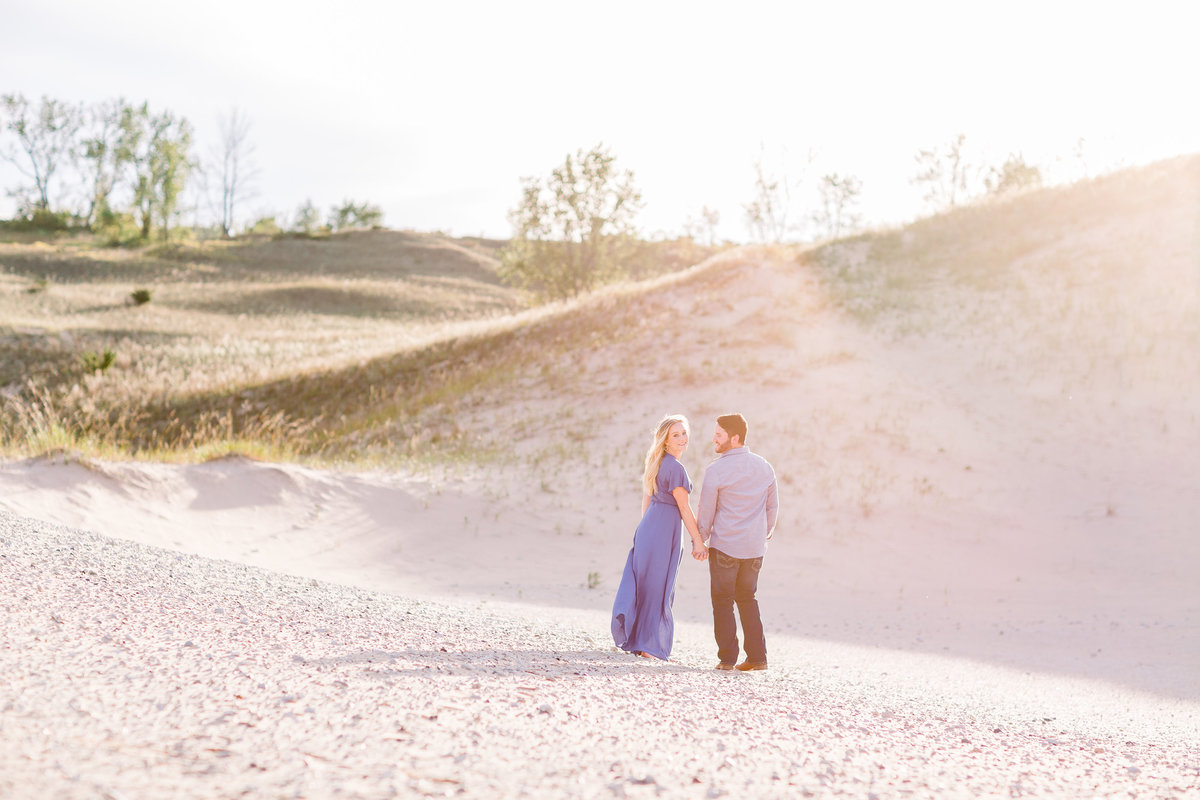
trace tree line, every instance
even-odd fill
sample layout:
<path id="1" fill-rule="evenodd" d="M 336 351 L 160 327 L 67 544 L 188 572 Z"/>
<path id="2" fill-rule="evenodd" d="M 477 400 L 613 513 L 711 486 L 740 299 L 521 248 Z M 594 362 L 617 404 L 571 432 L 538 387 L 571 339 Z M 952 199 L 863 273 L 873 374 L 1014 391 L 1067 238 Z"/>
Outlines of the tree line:
<path id="1" fill-rule="evenodd" d="M 794 177 L 781 170 L 768 168 L 762 155 L 754 163 L 754 199 L 743 206 L 747 228 L 752 239 L 764 243 L 778 243 L 804 230 L 809 221 L 816 226 L 814 238 L 834 239 L 859 231 L 863 222 L 858 206 L 863 184 L 857 176 L 830 172 L 816 179 L 816 206 L 809 214 L 797 213 L 793 197 L 804 182 L 806 169 L 813 161 L 811 152 L 799 176 Z M 920 150 L 914 155 L 915 169 L 910 181 L 921 190 L 928 209 L 936 213 L 983 198 L 992 199 L 1041 186 L 1044 179 L 1041 168 L 1027 162 L 1020 152 L 1010 153 L 1003 163 L 992 165 L 977 162 L 968 156 L 965 135 L 959 134 L 944 144 Z"/>
<path id="2" fill-rule="evenodd" d="M 519 203 L 508 213 L 514 236 L 502 253 L 501 278 L 547 301 L 571 298 L 611 280 L 630 275 L 630 263 L 640 241 L 634 221 L 643 201 L 632 171 L 619 168 L 612 153 L 602 145 L 570 155 L 544 179 L 524 178 Z M 857 176 L 833 172 L 822 175 L 816 182 L 817 201 L 809 214 L 799 213 L 794 198 L 803 182 L 770 169 L 761 155 L 753 164 L 754 198 L 742 206 L 749 239 L 763 243 L 782 243 L 812 223 L 817 227 L 817 238 L 835 239 L 859 230 L 863 222 L 858 207 L 863 182 Z M 911 181 L 921 187 L 933 211 L 945 210 L 978 197 L 973 179 L 982 175 L 986 197 L 996 197 L 1042 185 L 1042 171 L 1014 152 L 1002 164 L 986 168 L 970 162 L 965 153 L 965 136 L 959 135 L 947 144 L 916 153 L 917 170 Z M 704 206 L 698 219 L 690 217 L 683 226 L 686 240 L 704 239 L 715 247 L 719 212 Z"/>
<path id="3" fill-rule="evenodd" d="M 195 154 L 193 125 L 179 115 L 117 98 L 90 105 L 73 104 L 46 97 L 34 103 L 19 94 L 0 95 L 0 157 L 14 165 L 27 182 L 7 190 L 17 201 L 16 223 L 45 230 L 79 227 L 98 233 L 107 244 L 126 244 L 167 238 L 184 211 L 184 192 L 195 180 L 199 196 L 207 199 L 219 235 L 232 237 L 238 210 L 254 193 L 255 170 L 249 118 L 236 109 L 220 119 L 220 140 L 203 158 Z M 642 273 L 649 256 L 634 222 L 644 202 L 631 170 L 619 168 L 609 149 L 599 145 L 570 155 L 544 179 L 523 179 L 519 204 L 508 213 L 514 234 L 502 254 L 499 275 L 505 282 L 544 299 L 570 298 L 616 278 Z M 858 230 L 863 223 L 858 207 L 863 183 L 857 176 L 833 172 L 816 180 L 817 201 L 806 214 L 794 199 L 813 160 L 811 153 L 799 178 L 768 167 L 762 154 L 753 164 L 753 200 L 742 205 L 749 239 L 764 243 L 783 242 L 813 224 L 819 238 L 835 239 Z M 937 212 L 979 197 L 980 176 L 985 196 L 996 197 L 1042 184 L 1042 172 L 1016 152 L 1001 164 L 984 168 L 967 158 L 963 134 L 945 144 L 918 151 L 912 181 L 923 189 L 926 201 Z M 376 205 L 346 200 L 323 216 L 309 199 L 297 211 L 291 230 L 307 233 L 380 225 L 383 213 Z M 685 240 L 690 246 L 707 237 L 707 248 L 716 248 L 720 213 L 704 206 L 698 218 L 684 222 Z M 250 232 L 273 234 L 283 231 L 273 216 L 255 221 Z"/>
<path id="4" fill-rule="evenodd" d="M 206 199 L 217 231 L 226 238 L 234 235 L 237 213 L 254 194 L 255 169 L 249 118 L 237 108 L 219 120 L 220 142 L 203 156 L 194 147 L 195 130 L 187 119 L 172 112 L 118 98 L 91 104 L 76 104 L 44 96 L 35 102 L 20 94 L 0 95 L 0 158 L 14 166 L 25 182 L 5 189 L 16 202 L 16 215 L 9 225 L 44 230 L 80 228 L 99 233 L 108 244 L 125 244 L 167 239 L 185 212 L 197 210 L 184 204 L 185 192 L 191 187 L 197 203 Z M 298 209 L 295 229 L 304 232 L 374 226 L 382 223 L 382 211 L 376 205 L 348 200 L 332 208 L 324 219 L 309 199 Z M 280 230 L 273 217 L 255 222 L 255 227 Z"/>

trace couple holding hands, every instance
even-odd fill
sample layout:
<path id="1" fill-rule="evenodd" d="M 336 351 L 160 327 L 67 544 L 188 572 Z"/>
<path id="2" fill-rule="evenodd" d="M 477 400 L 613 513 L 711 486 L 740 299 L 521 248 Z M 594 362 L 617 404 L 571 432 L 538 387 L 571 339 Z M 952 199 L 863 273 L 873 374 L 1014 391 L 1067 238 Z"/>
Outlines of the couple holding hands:
<path id="1" fill-rule="evenodd" d="M 709 562 L 715 640 L 718 648 L 718 670 L 759 670 L 767 668 L 766 646 L 756 595 L 758 578 L 766 548 L 777 521 L 777 483 L 772 465 L 746 447 L 747 423 L 740 413 L 718 416 L 712 441 L 718 457 L 705 471 L 697 516 L 688 503 L 693 484 L 680 460 L 688 445 L 688 420 L 680 415 L 668 415 L 659 423 L 644 462 L 642 515 L 614 602 L 611 632 L 617 647 L 640 656 L 668 659 L 673 643 L 673 608 L 677 570 L 682 558 L 682 529 L 691 537 L 693 559 Z M 736 603 L 741 621 L 746 659 L 738 665 L 739 645 L 733 607 Z"/>

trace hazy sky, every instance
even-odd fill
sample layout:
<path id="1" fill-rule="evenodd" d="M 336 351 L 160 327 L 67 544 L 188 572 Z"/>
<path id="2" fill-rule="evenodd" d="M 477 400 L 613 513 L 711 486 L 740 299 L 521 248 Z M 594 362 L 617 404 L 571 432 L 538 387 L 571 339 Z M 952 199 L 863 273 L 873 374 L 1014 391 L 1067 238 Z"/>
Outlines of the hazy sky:
<path id="1" fill-rule="evenodd" d="M 753 198 L 753 162 L 761 155 L 771 170 L 806 179 L 792 197 L 798 215 L 813 210 L 816 178 L 828 172 L 857 175 L 863 181 L 862 212 L 873 222 L 903 221 L 921 213 L 920 191 L 910 184 L 916 152 L 964 133 L 975 161 L 999 164 L 1011 150 L 1061 176 L 1077 175 L 1083 164 L 1073 156 L 1079 138 L 1091 171 L 1200 150 L 1200 114 L 1194 100 L 1200 60 L 1190 2 L 1121 4 L 1086 2 L 651 2 L 305 2 L 0 0 L 0 90 L 86 103 L 119 96 L 184 115 L 195 126 L 199 155 L 214 146 L 220 115 L 237 106 L 251 118 L 259 194 L 244 206 L 242 218 L 274 213 L 289 218 L 307 197 L 323 210 L 346 198 L 379 204 L 389 227 L 506 236 L 522 176 L 544 176 L 571 152 L 603 142 L 634 175 L 647 203 L 639 219 L 643 231 L 675 233 L 705 205 L 720 211 L 724 236 L 745 239 L 742 205 Z M 19 176 L 3 164 L 0 188 L 10 188 Z M 14 203 L 0 198 L 0 216 L 10 216 Z"/>

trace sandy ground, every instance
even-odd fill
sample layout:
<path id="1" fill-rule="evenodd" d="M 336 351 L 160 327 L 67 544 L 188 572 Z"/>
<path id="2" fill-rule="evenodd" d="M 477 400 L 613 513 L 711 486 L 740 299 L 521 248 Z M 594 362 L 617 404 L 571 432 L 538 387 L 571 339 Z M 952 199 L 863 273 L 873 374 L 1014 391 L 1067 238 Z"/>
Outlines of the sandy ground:
<path id="1" fill-rule="evenodd" d="M 1038 541 L 1039 522 L 978 507 L 955 518 L 947 511 L 919 517 L 880 512 L 856 538 L 825 531 L 781 530 L 771 544 L 759 591 L 768 632 L 898 651 L 925 652 L 1028 671 L 1076 676 L 1179 699 L 1200 700 L 1200 600 L 1192 577 L 1200 548 L 1186 519 L 1177 528 L 1141 527 L 1147 517 L 1084 516 L 1056 523 L 1057 538 Z M 628 498 L 625 526 L 608 517 L 581 528 L 570 501 L 544 505 L 516 493 L 507 501 L 487 500 L 479 486 L 468 480 L 437 482 L 391 474 L 348 474 L 232 458 L 194 465 L 75 462 L 63 459 L 16 462 L 0 466 L 0 509 L 160 547 L 415 598 L 490 600 L 608 612 L 636 521 L 635 496 Z M 675 614 L 680 621 L 711 624 L 706 568 L 686 559 L 680 571 Z"/>
<path id="2" fill-rule="evenodd" d="M 1056 678 L 935 657 L 775 636 L 772 671 L 745 675 L 713 672 L 703 626 L 684 625 L 671 663 L 650 662 L 615 652 L 605 638 L 603 613 L 480 601 L 446 603 L 411 599 L 180 553 L 36 522 L 0 511 L 0 737 L 0 796 L 17 798 L 502 796 L 507 797 L 914 797 L 1185 797 L 1200 790 L 1199 706 L 1076 679 Z"/>
<path id="3" fill-rule="evenodd" d="M 1200 680 L 1194 591 L 1188 539 L 1145 535 L 1123 548 L 1077 553 L 1092 569 L 1074 571 L 1052 556 L 1022 563 L 1025 586 L 996 595 L 996 577 L 1013 558 L 1004 536 L 1021 527 L 995 525 L 951 549 L 934 546 L 954 525 L 919 532 L 930 545 L 920 559 L 883 545 L 879 536 L 780 535 L 771 548 L 761 586 L 772 666 L 765 674 L 716 674 L 704 568 L 687 560 L 680 571 L 676 647 L 670 663 L 649 663 L 615 651 L 608 636 L 608 612 L 630 531 L 575 531 L 569 510 L 520 496 L 498 501 L 470 479 L 441 481 L 391 474 L 347 474 L 231 458 L 195 465 L 83 463 L 63 458 L 10 463 L 0 468 L 0 588 L 6 636 L 0 656 L 1 796 L 121 797 L 338 796 L 724 796 L 993 797 L 998 796 L 1183 797 L 1200 792 Z M 953 584 L 954 600 L 905 595 L 904 586 Z M 1087 538 L 1120 521 L 1102 515 L 1063 527 Z M 1107 602 L 1094 581 L 1096 571 L 1126 587 Z M 917 524 L 893 514 L 874 517 L 878 525 Z M 58 518 L 73 528 L 32 521 Z"/>

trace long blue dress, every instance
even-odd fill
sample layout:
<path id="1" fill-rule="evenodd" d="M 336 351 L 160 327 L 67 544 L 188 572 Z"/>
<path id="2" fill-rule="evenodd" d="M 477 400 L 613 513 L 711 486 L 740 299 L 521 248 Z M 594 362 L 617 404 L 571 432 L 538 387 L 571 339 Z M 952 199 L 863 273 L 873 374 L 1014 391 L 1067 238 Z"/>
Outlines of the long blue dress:
<path id="1" fill-rule="evenodd" d="M 666 453 L 660 466 L 651 502 L 635 531 L 633 541 L 613 606 L 612 633 L 616 646 L 628 652 L 642 651 L 664 660 L 669 658 L 673 642 L 673 605 L 677 572 L 682 556 L 682 519 L 672 491 L 679 486 L 691 493 L 692 485 L 685 468 L 674 456 Z"/>

